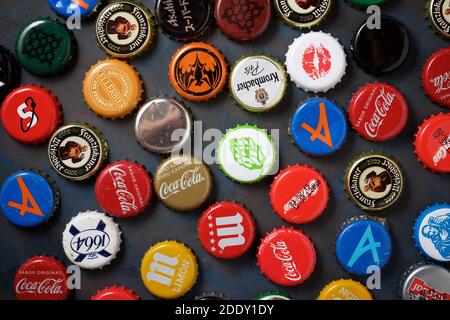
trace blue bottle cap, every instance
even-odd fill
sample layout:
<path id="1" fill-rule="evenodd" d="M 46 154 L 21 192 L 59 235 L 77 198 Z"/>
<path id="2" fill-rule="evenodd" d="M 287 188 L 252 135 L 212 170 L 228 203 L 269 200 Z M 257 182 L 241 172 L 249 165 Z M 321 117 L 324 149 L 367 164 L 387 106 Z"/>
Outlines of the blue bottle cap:
<path id="1" fill-rule="evenodd" d="M 341 229 L 336 241 L 336 253 L 338 261 L 346 271 L 358 275 L 367 275 L 371 274 L 375 271 L 374 266 L 382 268 L 387 264 L 391 255 L 392 246 L 390 236 L 386 226 L 382 220 L 378 220 L 364 216 L 351 218 Z"/>
<path id="2" fill-rule="evenodd" d="M 344 113 L 338 105 L 328 99 L 320 98 L 313 98 L 300 105 L 292 118 L 290 126 L 290 134 L 294 141 L 301 150 L 306 153 L 313 156 L 325 156 L 330 154 L 341 148 L 346 139 L 347 131 L 347 121 Z"/>
<path id="3" fill-rule="evenodd" d="M 50 7 L 59 15 L 65 17 L 69 17 L 75 15 L 79 10 L 81 17 L 86 17 L 93 13 L 101 1 L 99 0 L 48 0 Z"/>
<path id="4" fill-rule="evenodd" d="M 424 256 L 430 259 L 441 262 L 450 262 L 450 204 L 446 203 L 435 204 L 422 211 L 416 221 L 414 228 L 414 237 L 416 245 Z"/>
<path id="5" fill-rule="evenodd" d="M 59 195 L 56 189 L 56 185 L 37 172 L 33 171 L 22 171 L 10 175 L 3 184 L 0 193 L 0 204 L 2 213 L 9 221 L 18 226 L 25 227 L 32 227 L 40 225 L 47 221 L 53 214 L 59 206 Z"/>

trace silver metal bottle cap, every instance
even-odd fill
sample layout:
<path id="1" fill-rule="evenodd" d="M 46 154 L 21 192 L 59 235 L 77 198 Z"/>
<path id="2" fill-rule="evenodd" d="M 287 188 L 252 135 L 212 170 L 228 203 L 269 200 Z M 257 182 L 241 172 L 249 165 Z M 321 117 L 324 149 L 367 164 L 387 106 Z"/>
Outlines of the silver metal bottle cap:
<path id="1" fill-rule="evenodd" d="M 408 269 L 404 276 L 401 288 L 401 296 L 403 300 L 446 300 L 450 299 L 450 272 L 444 268 L 436 265 L 428 264 L 419 264 Z"/>

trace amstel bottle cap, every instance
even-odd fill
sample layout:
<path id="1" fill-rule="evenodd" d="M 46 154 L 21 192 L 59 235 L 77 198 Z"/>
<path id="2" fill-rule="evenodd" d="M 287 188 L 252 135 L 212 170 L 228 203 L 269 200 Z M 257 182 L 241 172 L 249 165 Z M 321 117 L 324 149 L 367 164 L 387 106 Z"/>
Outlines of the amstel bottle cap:
<path id="1" fill-rule="evenodd" d="M 445 39 L 450 39 L 450 8 L 447 0 L 429 0 L 426 7 L 427 14 L 426 15 L 429 22 L 434 32 L 436 32 L 440 36 Z"/>
<path id="2" fill-rule="evenodd" d="M 136 216 L 142 213 L 148 206 L 152 198 L 152 181 L 146 169 L 141 165 L 131 161 L 122 160 L 114 162 L 101 171 L 96 181 L 95 190 L 97 201 L 102 208 L 109 214 L 118 218 L 128 218 Z"/>
<path id="3" fill-rule="evenodd" d="M 78 14 L 82 17 L 86 17 L 90 16 L 95 12 L 102 2 L 102 0 L 48 0 L 50 7 L 59 15 L 65 17 L 69 17 Z"/>
<path id="4" fill-rule="evenodd" d="M 39 171 L 29 170 L 17 172 L 6 178 L 0 190 L 0 200 L 1 210 L 4 216 L 12 223 L 21 227 L 34 227 L 42 224 L 49 220 L 52 215 L 59 209 L 60 201 L 60 194 L 55 182 L 48 176 Z"/>
<path id="5" fill-rule="evenodd" d="M 274 167 L 276 159 L 276 152 L 274 144 L 271 138 L 266 131 L 255 126 L 251 125 L 238 125 L 237 127 L 228 130 L 219 143 L 217 154 L 219 165 L 224 174 L 233 180 L 242 183 L 253 183 L 259 181 L 271 173 Z"/>
<path id="6" fill-rule="evenodd" d="M 14 56 L 4 47 L 0 45 L 0 103 L 2 102 L 6 95 L 10 93 L 13 89 L 19 86 L 20 82 L 21 70 L 19 65 Z"/>
<path id="7" fill-rule="evenodd" d="M 281 0 L 275 0 L 274 4 L 276 11 L 283 21 L 290 26 L 297 28 L 310 28 L 319 24 L 326 18 L 331 11 L 335 0 L 312 0 L 314 1 L 306 0 L 293 1 Z"/>
<path id="8" fill-rule="evenodd" d="M 230 0 L 219 0 L 215 2 L 215 13 L 216 23 L 222 33 L 233 40 L 242 41 L 252 40 L 262 35 L 269 25 L 271 18 L 271 5 L 270 0 L 246 0 L 242 1 Z"/>
<path id="9" fill-rule="evenodd" d="M 53 135 L 49 142 L 48 151 L 49 159 L 52 166 L 60 175 L 67 179 L 72 180 L 79 181 L 87 179 L 95 175 L 107 158 L 108 154 L 108 145 L 106 141 L 96 129 L 84 124 L 72 123 L 60 127 Z"/>
<path id="10" fill-rule="evenodd" d="M 440 105 L 445 106 L 450 108 L 450 87 L 449 83 L 450 75 L 450 58 L 450 47 L 444 48 L 437 51 L 430 56 L 424 66 L 422 74 L 422 84 L 426 93 L 431 99 L 431 100 Z M 450 10 L 449 12 L 449 20 L 450 18 Z"/>
<path id="11" fill-rule="evenodd" d="M 394 159 L 380 152 L 363 153 L 353 160 L 347 169 L 344 180 L 345 189 L 351 201 L 357 206 L 365 210 L 374 211 L 385 209 L 393 205 L 400 197 L 404 188 L 404 173 L 398 162 Z"/>
<path id="12" fill-rule="evenodd" d="M 270 301 L 281 300 L 292 300 L 288 294 L 282 292 L 276 291 L 268 291 L 256 297 L 256 300 L 266 300 Z"/>
<path id="13" fill-rule="evenodd" d="M 153 21 L 153 17 L 145 6 L 137 2 L 131 1 L 117 1 L 106 6 L 101 12 L 97 18 L 96 25 L 96 36 L 101 48 L 108 54 L 114 57 L 121 58 L 133 58 L 143 53 L 151 43 L 156 32 Z"/>
<path id="14" fill-rule="evenodd" d="M 159 199 L 168 207 L 174 210 L 181 211 L 191 211 L 201 206 L 207 201 L 212 189 L 212 178 L 208 167 L 200 160 L 190 155 L 181 155 L 179 156 L 173 156 L 163 161 L 159 166 L 155 174 L 154 181 L 154 189 Z"/>
<path id="15" fill-rule="evenodd" d="M 346 66 L 347 68 L 346 55 L 344 49 L 337 39 L 331 35 L 320 31 L 306 33 L 295 39 L 289 48 L 286 54 L 286 65 L 289 76 L 296 86 L 308 92 L 326 92 L 337 85 L 345 74 Z"/>
<path id="16" fill-rule="evenodd" d="M 183 244 L 175 241 L 164 241 L 152 246 L 145 254 L 141 263 L 141 275 L 143 283 L 150 292 L 156 296 L 163 299 L 176 299 L 186 294 L 193 287 L 196 282 L 198 274 L 198 266 L 196 258 L 190 248 Z"/>
<path id="17" fill-rule="evenodd" d="M 182 97 L 188 100 L 196 102 L 206 101 L 216 97 L 218 93 L 222 91 L 226 83 L 228 74 L 227 65 L 225 58 L 220 51 L 211 45 L 203 42 L 193 42 L 184 46 L 175 53 L 169 66 L 169 79 L 171 84 L 177 93 Z"/>
<path id="18" fill-rule="evenodd" d="M 346 221 L 341 227 L 336 240 L 336 254 L 338 261 L 347 272 L 358 275 L 366 275 L 371 274 L 370 268 L 375 265 L 381 269 L 388 263 L 391 256 L 392 250 L 392 243 L 385 219 L 379 219 L 366 216 L 356 216 Z"/>
<path id="19" fill-rule="evenodd" d="M 114 286 L 110 286 L 103 289 L 97 292 L 95 295 L 91 297 L 91 300 L 116 300 L 114 301 L 123 300 L 140 300 L 140 297 L 132 291 L 132 290 L 125 287 Z"/>
<path id="20" fill-rule="evenodd" d="M 365 8 L 370 6 L 373 5 L 378 5 L 382 4 L 386 2 L 386 0 L 346 0 L 346 2 L 347 2 L 352 5 L 352 6 Z"/>
<path id="21" fill-rule="evenodd" d="M 72 33 L 65 25 L 57 20 L 50 18 L 39 18 L 24 26 L 20 32 L 16 42 L 16 56 L 21 65 L 30 72 L 37 75 L 47 76 L 61 73 L 67 69 L 71 65 L 76 53 L 76 43 Z"/>
<path id="22" fill-rule="evenodd" d="M 109 264 L 115 259 L 117 254 L 120 250 L 121 240 L 121 233 L 118 224 L 115 223 L 113 219 L 100 212 L 94 211 L 85 211 L 72 218 L 70 222 L 67 224 L 62 236 L 63 236 L 62 242 L 65 254 L 70 261 L 82 268 L 89 269 L 100 269 Z"/>
<path id="23" fill-rule="evenodd" d="M 87 72 L 83 81 L 83 95 L 86 102 L 90 109 L 100 116 L 107 118 L 121 118 L 131 113 L 138 105 L 141 99 L 143 89 L 141 80 L 139 74 L 134 67 L 121 60 L 113 59 L 106 59 L 97 63 Z"/>
<path id="24" fill-rule="evenodd" d="M 293 228 L 282 228 L 274 230 L 261 240 L 261 244 L 258 249 L 257 260 L 262 274 L 274 283 L 284 286 L 294 286 L 302 283 L 307 280 L 314 270 L 316 263 L 316 255 L 314 247 L 312 243 L 306 235 L 302 232 Z"/>
<path id="25" fill-rule="evenodd" d="M 213 256 L 222 259 L 231 259 L 236 258 L 244 254 L 249 249 L 253 242 L 255 235 L 255 227 L 254 220 L 250 212 L 244 207 L 238 203 L 227 201 L 223 201 L 209 207 L 202 215 L 198 224 L 198 235 L 201 243 L 205 250 Z"/>
<path id="26" fill-rule="evenodd" d="M 23 85 L 13 91 L 4 99 L 1 111 L 1 121 L 7 133 L 16 140 L 25 143 L 34 144 L 46 141 L 53 133 L 56 130 L 61 119 L 61 107 L 56 97 L 49 90 L 37 85 Z"/>
<path id="27" fill-rule="evenodd" d="M 361 284 L 360 282 L 349 279 L 343 279 L 334 281 L 325 286 L 320 293 L 317 300 L 373 300 L 372 296 L 370 292 L 367 287 Z"/>
<path id="28" fill-rule="evenodd" d="M 45 256 L 35 256 L 27 260 L 20 266 L 16 272 L 14 280 L 14 285 L 16 297 L 19 300 L 64 300 L 68 298 L 70 294 L 70 291 L 67 284 L 68 278 L 67 270 L 63 263 L 53 257 Z"/>
<path id="29" fill-rule="evenodd" d="M 367 84 L 358 90 L 353 96 L 351 100 L 348 112 L 351 125 L 363 138 L 373 141 L 386 141 L 399 135 L 406 125 L 408 118 L 408 105 L 406 100 L 402 93 L 396 88 L 386 83 L 379 83 L 376 82 Z"/>
<path id="30" fill-rule="evenodd" d="M 417 247 L 419 248 L 420 252 L 428 258 L 438 262 L 450 262 L 450 251 L 445 244 L 445 240 L 450 228 L 450 204 L 446 203 L 435 204 L 422 211 L 416 221 L 414 227 L 414 239 Z"/>
<path id="31" fill-rule="evenodd" d="M 235 64 L 231 72 L 229 85 L 231 94 L 237 105 L 251 112 L 260 112 L 267 111 L 277 106 L 285 96 L 287 84 L 287 76 L 283 65 L 275 59 L 265 55 L 259 54 L 244 57 Z"/>

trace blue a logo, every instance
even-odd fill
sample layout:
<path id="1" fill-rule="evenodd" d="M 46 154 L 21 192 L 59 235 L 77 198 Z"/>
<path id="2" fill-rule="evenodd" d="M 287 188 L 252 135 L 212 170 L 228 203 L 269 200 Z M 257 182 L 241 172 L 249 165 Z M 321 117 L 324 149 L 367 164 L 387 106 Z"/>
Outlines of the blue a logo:
<path id="1" fill-rule="evenodd" d="M 369 224 L 363 235 L 347 264 L 350 269 L 366 252 L 371 251 L 372 257 L 375 264 L 378 265 L 380 264 L 380 258 L 377 249 L 381 247 L 381 242 L 375 242 L 374 236 L 370 225 Z"/>

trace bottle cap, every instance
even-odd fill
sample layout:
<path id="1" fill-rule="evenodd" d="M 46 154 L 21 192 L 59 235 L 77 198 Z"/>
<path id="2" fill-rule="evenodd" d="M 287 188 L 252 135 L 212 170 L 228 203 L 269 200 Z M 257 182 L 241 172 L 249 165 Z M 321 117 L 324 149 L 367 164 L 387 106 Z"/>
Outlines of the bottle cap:
<path id="1" fill-rule="evenodd" d="M 260 295 L 255 299 L 258 300 L 265 300 L 269 301 L 282 300 L 292 300 L 288 294 L 277 291 L 269 291 Z"/>
<path id="2" fill-rule="evenodd" d="M 21 71 L 20 67 L 15 58 L 6 48 L 0 45 L 0 104 L 8 94 L 12 91 L 11 90 L 19 86 L 20 82 Z"/>
<path id="3" fill-rule="evenodd" d="M 357 206 L 363 209 L 371 211 L 376 211 L 385 209 L 393 205 L 400 197 L 404 188 L 404 176 L 403 171 L 398 162 L 394 159 L 380 152 L 363 153 L 355 158 L 347 169 L 344 180 L 345 189 L 351 201 Z"/>
<path id="4" fill-rule="evenodd" d="M 403 275 L 400 285 L 400 295 L 403 300 L 450 300 L 450 272 L 443 267 L 432 264 L 419 263 L 409 267 Z"/>
<path id="5" fill-rule="evenodd" d="M 298 107 L 292 118 L 291 117 L 289 132 L 296 145 L 305 153 L 314 156 L 326 156 L 335 152 L 341 148 L 345 142 L 347 134 L 348 128 L 346 116 L 340 107 L 335 103 L 327 99 L 317 97 L 308 100 Z"/>
<path id="6" fill-rule="evenodd" d="M 108 54 L 114 57 L 121 58 L 133 58 L 143 53 L 150 45 L 156 32 L 153 21 L 153 17 L 146 7 L 140 3 L 132 1 L 119 1 L 110 4 L 103 9 L 97 18 L 96 23 L 96 34 L 97 40 L 101 48 Z"/>
<path id="7" fill-rule="evenodd" d="M 253 183 L 259 181 L 271 173 L 274 167 L 276 159 L 276 152 L 274 144 L 271 138 L 266 131 L 255 126 L 251 125 L 238 125 L 237 127 L 228 130 L 219 143 L 217 154 L 219 165 L 224 174 L 234 181 L 242 183 Z"/>
<path id="8" fill-rule="evenodd" d="M 207 101 L 217 96 L 223 89 L 227 81 L 228 72 L 225 58 L 220 51 L 211 45 L 203 42 L 193 42 L 186 45 L 179 49 L 172 58 L 169 67 L 169 79 L 171 84 L 177 93 L 182 97 L 188 100 L 196 102 Z"/>
<path id="9" fill-rule="evenodd" d="M 391 17 L 382 15 L 381 20 L 381 29 L 375 29 L 368 27 L 366 22 L 359 27 L 353 38 L 351 49 L 353 57 L 359 67 L 368 73 L 373 74 L 389 73 L 399 68 L 407 58 L 410 46 L 410 42 L 407 30 L 401 22 Z"/>
<path id="10" fill-rule="evenodd" d="M 345 0 L 351 5 L 357 7 L 365 8 L 370 6 L 373 5 L 378 5 L 382 4 L 386 2 L 386 0 Z"/>
<path id="11" fill-rule="evenodd" d="M 222 259 L 232 259 L 241 256 L 249 249 L 253 242 L 255 235 L 255 225 L 254 220 L 250 212 L 244 207 L 237 203 L 228 201 L 224 201 L 215 204 L 207 209 L 202 215 L 198 224 L 198 234 L 201 244 L 208 253 L 215 257 Z"/>
<path id="12" fill-rule="evenodd" d="M 320 31 L 306 33 L 295 39 L 289 48 L 286 54 L 286 63 L 287 71 L 291 79 L 297 87 L 301 88 L 307 92 L 326 92 L 336 86 L 341 80 L 345 73 L 347 65 L 345 52 L 342 46 L 336 38 L 329 34 Z"/>
<path id="13" fill-rule="evenodd" d="M 267 111 L 277 106 L 285 96 L 287 84 L 287 76 L 284 66 L 275 59 L 267 55 L 260 54 L 243 57 L 235 64 L 231 72 L 229 85 L 231 94 L 237 105 L 251 112 L 260 112 Z"/>
<path id="14" fill-rule="evenodd" d="M 61 106 L 56 97 L 49 90 L 37 85 L 23 85 L 12 91 L 4 100 L 1 110 L 1 119 L 3 126 L 8 134 L 17 141 L 29 144 L 34 144 L 46 141 L 53 134 L 61 120 Z"/>
<path id="15" fill-rule="evenodd" d="M 115 259 L 117 254 L 120 250 L 121 240 L 121 233 L 118 224 L 115 223 L 113 219 L 100 212 L 94 211 L 85 211 L 72 218 L 66 227 L 63 233 L 63 238 L 62 242 L 65 254 L 70 261 L 82 268 L 89 269 L 100 269 L 109 264 Z"/>
<path id="16" fill-rule="evenodd" d="M 375 82 L 367 84 L 358 90 L 353 96 L 350 102 L 349 111 L 349 119 L 352 126 L 362 137 L 368 140 L 379 142 L 389 140 L 399 135 L 406 125 L 408 118 L 408 104 L 402 93 L 396 88 L 386 83 L 381 83 Z"/>
<path id="17" fill-rule="evenodd" d="M 59 15 L 65 17 L 70 17 L 74 15 L 74 14 L 78 14 L 82 17 L 87 17 L 92 15 L 96 10 L 99 6 L 103 0 L 47 0 L 52 10 L 56 12 Z"/>
<path id="18" fill-rule="evenodd" d="M 155 174 L 154 181 L 154 189 L 160 201 L 170 208 L 177 211 L 190 211 L 200 207 L 207 201 L 212 189 L 212 178 L 208 167 L 200 160 L 190 155 L 173 156 L 163 161 L 159 166 Z"/>
<path id="19" fill-rule="evenodd" d="M 427 18 L 434 32 L 440 36 L 445 39 L 450 39 L 450 13 L 447 0 L 429 0 L 426 7 L 427 14 Z"/>
<path id="20" fill-rule="evenodd" d="M 450 230 L 450 204 L 446 203 L 435 204 L 422 211 L 416 221 L 414 227 L 414 239 L 417 247 L 419 248 L 420 252 L 428 258 L 440 262 L 450 262 L 450 252 L 445 244 L 447 235 Z"/>
<path id="21" fill-rule="evenodd" d="M 329 198 L 329 189 L 327 183 L 322 174 L 312 168 L 305 166 L 295 165 L 297 166 L 289 166 L 278 174 L 275 178 L 272 184 L 270 194 L 271 203 L 274 210 L 281 218 L 291 223 L 306 223 L 314 220 L 320 216 L 327 206 Z"/>
<path id="22" fill-rule="evenodd" d="M 53 257 L 45 256 L 35 256 L 25 261 L 16 272 L 14 280 L 14 285 L 16 297 L 19 300 L 64 300 L 68 298 L 70 294 L 70 291 L 67 284 L 68 279 L 67 270 L 63 263 Z"/>
<path id="23" fill-rule="evenodd" d="M 98 291 L 95 295 L 91 297 L 91 300 L 116 300 L 114 301 L 123 300 L 140 300 L 140 297 L 137 295 L 131 290 L 125 287 L 113 286 L 109 286 L 111 287 L 107 287 L 102 290 Z"/>
<path id="24" fill-rule="evenodd" d="M 209 293 L 204 293 L 199 296 L 195 297 L 194 301 L 195 300 L 216 300 L 218 301 L 223 300 L 230 300 L 229 298 L 224 295 L 220 293 L 212 292 L 207 292 Z"/>
<path id="25" fill-rule="evenodd" d="M 164 32 L 177 40 L 187 41 L 198 37 L 205 33 L 210 26 L 213 15 L 213 11 L 211 1 L 207 0 L 185 1 L 157 0 L 155 6 L 155 12 L 159 25 Z"/>
<path id="26" fill-rule="evenodd" d="M 68 69 L 75 57 L 77 45 L 74 37 L 71 31 L 62 23 L 57 20 L 50 18 L 39 18 L 24 26 L 20 32 L 16 42 L 16 56 L 21 65 L 31 73 L 43 76 L 48 76 L 58 74 Z"/>
<path id="27" fill-rule="evenodd" d="M 316 263 L 316 255 L 314 247 L 312 243 L 306 235 L 302 232 L 293 228 L 285 228 L 275 229 L 261 240 L 261 244 L 258 249 L 257 260 L 262 274 L 274 283 L 284 286 L 294 286 L 302 283 L 307 280 L 314 270 Z"/>
<path id="28" fill-rule="evenodd" d="M 317 300 L 373 300 L 372 296 L 370 292 L 367 287 L 361 284 L 360 282 L 349 279 L 343 279 L 334 281 L 325 286 L 320 293 Z"/>
<path id="29" fill-rule="evenodd" d="M 174 99 L 163 97 L 153 99 L 144 104 L 139 111 L 135 123 L 135 132 L 136 138 L 140 145 L 152 152 L 163 154 L 168 154 L 181 149 L 185 145 L 190 142 L 191 134 L 193 126 L 191 115 L 188 109 L 180 102 Z"/>
<path id="30" fill-rule="evenodd" d="M 450 151 L 450 113 L 446 114 L 433 115 L 422 123 L 415 138 L 415 151 L 419 160 L 426 168 L 439 173 L 450 173 L 450 158 L 448 154 Z"/>
<path id="31" fill-rule="evenodd" d="M 335 0 L 315 0 L 311 1 L 307 0 L 296 1 L 276 0 L 274 2 L 275 10 L 282 19 L 282 21 L 295 28 L 311 28 L 321 23 L 328 15 L 332 11 L 332 7 Z"/>
<path id="32" fill-rule="evenodd" d="M 444 48 L 437 51 L 430 56 L 424 66 L 422 74 L 422 84 L 426 93 L 431 99 L 431 100 L 440 105 L 445 106 L 450 108 L 450 90 L 447 82 L 450 77 L 450 60 L 450 47 Z"/>
<path id="33" fill-rule="evenodd" d="M 114 162 L 103 169 L 97 178 L 95 186 L 95 192 L 97 201 L 102 208 L 109 214 L 117 218 L 128 218 L 136 216 L 142 213 L 148 206 L 152 198 L 152 181 L 147 171 L 143 166 L 131 161 L 122 160 Z"/>
<path id="34" fill-rule="evenodd" d="M 60 175 L 67 179 L 77 181 L 88 179 L 96 174 L 99 169 L 107 158 L 108 154 L 108 145 L 106 141 L 95 129 L 87 125 L 78 123 L 72 123 L 60 127 L 53 135 L 49 142 L 48 151 L 49 159 L 52 166 Z"/>
<path id="35" fill-rule="evenodd" d="M 164 241 L 152 246 L 145 254 L 141 263 L 141 274 L 142 280 L 147 289 L 154 295 L 163 299 L 176 299 L 186 294 L 194 285 L 197 279 L 198 273 L 198 266 L 196 258 L 191 249 L 184 244 L 174 241 Z"/>
<path id="36" fill-rule="evenodd" d="M 122 118 L 131 113 L 139 104 L 143 91 L 142 82 L 139 74 L 134 67 L 121 60 L 113 59 L 105 59 L 92 66 L 90 70 L 87 72 L 83 81 L 83 93 L 84 99 L 91 110 L 95 112 L 96 114 L 105 118 Z"/>
<path id="37" fill-rule="evenodd" d="M 52 215 L 54 215 L 59 208 L 60 202 L 60 194 L 55 182 L 48 176 L 39 171 L 29 170 L 17 172 L 6 178 L 0 190 L 0 203 L 3 214 L 11 223 L 21 227 L 33 227 L 41 225 L 49 220 Z"/>
<path id="38" fill-rule="evenodd" d="M 376 266 L 382 269 L 390 259 L 392 251 L 392 243 L 385 219 L 362 216 L 357 216 L 347 220 L 341 227 L 336 240 L 336 254 L 338 261 L 345 270 L 350 273 L 363 276 L 371 274 L 369 267 Z"/>
<path id="39" fill-rule="evenodd" d="M 269 25 L 271 18 L 271 7 L 270 0 L 246 0 L 242 1 L 226 0 L 219 0 L 215 2 L 215 16 L 217 25 L 223 34 L 232 39 L 238 41 L 247 41 L 257 38 L 262 35 Z"/>

